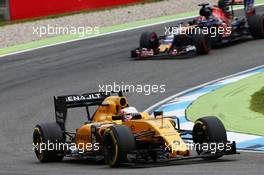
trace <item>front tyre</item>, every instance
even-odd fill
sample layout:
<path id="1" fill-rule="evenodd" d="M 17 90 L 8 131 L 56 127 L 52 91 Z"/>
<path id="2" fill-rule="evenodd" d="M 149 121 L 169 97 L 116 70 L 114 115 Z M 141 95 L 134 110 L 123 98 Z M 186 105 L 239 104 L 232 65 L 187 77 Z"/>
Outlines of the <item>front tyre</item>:
<path id="1" fill-rule="evenodd" d="M 198 55 L 204 55 L 209 54 L 209 53 L 211 49 L 210 37 L 208 35 L 204 35 L 202 32 L 202 30 L 198 30 L 200 31 L 196 34 L 195 34 L 192 36 L 193 44 L 196 48 L 196 51 Z"/>
<path id="2" fill-rule="evenodd" d="M 203 117 L 197 120 L 196 121 L 193 128 L 193 141 L 195 144 L 198 155 L 204 155 L 208 154 L 210 156 L 203 157 L 203 159 L 208 160 L 214 160 L 219 158 L 223 156 L 216 153 L 218 148 L 216 147 L 214 148 L 216 152 L 215 153 L 217 154 L 212 154 L 211 151 L 213 150 L 209 149 L 204 150 L 206 149 L 204 148 L 210 148 L 208 147 L 200 147 L 196 145 L 201 145 L 205 144 L 210 145 L 211 149 L 211 145 L 218 144 L 226 144 L 227 142 L 227 137 L 226 130 L 223 124 L 217 117 L 211 116 L 209 117 Z M 224 150 L 219 150 L 222 151 Z"/>
<path id="3" fill-rule="evenodd" d="M 34 151 L 36 155 L 36 156 L 40 162 L 56 162 L 60 161 L 64 158 L 64 154 L 63 145 L 65 142 L 64 136 L 60 126 L 55 122 L 51 123 L 46 123 L 38 125 L 35 126 L 33 133 L 33 141 Z"/>
<path id="4" fill-rule="evenodd" d="M 159 40 L 158 35 L 154 32 L 143 32 L 140 38 L 140 48 L 151 49 L 153 49 L 155 52 L 156 50 L 159 46 Z"/>
<path id="5" fill-rule="evenodd" d="M 127 160 L 127 154 L 135 149 L 136 146 L 135 139 L 130 128 L 124 125 L 117 125 L 107 128 L 104 134 L 103 141 L 103 145 L 105 162 L 111 167 L 117 167 L 126 162 Z"/>

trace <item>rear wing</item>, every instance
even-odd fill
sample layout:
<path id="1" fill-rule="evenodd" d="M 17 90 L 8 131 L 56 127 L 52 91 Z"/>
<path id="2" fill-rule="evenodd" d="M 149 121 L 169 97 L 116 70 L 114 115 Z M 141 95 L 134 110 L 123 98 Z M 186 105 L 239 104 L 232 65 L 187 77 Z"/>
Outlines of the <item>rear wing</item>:
<path id="1" fill-rule="evenodd" d="M 101 105 L 105 98 L 109 97 L 110 95 L 109 93 L 101 92 L 97 92 L 95 93 L 88 93 L 80 95 L 74 95 L 58 96 L 54 96 L 54 97 L 55 117 L 56 121 L 61 127 L 64 131 L 65 129 L 65 124 L 67 117 L 67 109 L 70 108 L 74 108 L 85 107 L 87 112 L 87 116 L 89 120 L 90 118 L 90 116 L 88 107 L 90 106 Z"/>
<path id="2" fill-rule="evenodd" d="M 246 3 L 246 1 L 244 0 L 232 0 L 230 3 L 230 5 L 245 5 Z"/>

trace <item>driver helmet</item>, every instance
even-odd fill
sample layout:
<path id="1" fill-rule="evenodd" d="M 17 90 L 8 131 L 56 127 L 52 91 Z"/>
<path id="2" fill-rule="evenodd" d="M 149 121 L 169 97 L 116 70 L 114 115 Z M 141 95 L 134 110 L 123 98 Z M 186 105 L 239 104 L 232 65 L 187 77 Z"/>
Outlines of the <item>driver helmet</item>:
<path id="1" fill-rule="evenodd" d="M 120 113 L 121 116 L 123 116 L 123 120 L 126 121 L 131 120 L 133 117 L 134 116 L 139 113 L 137 109 L 134 107 L 125 107 L 127 108 L 123 108 Z"/>
<path id="2" fill-rule="evenodd" d="M 200 16 L 203 16 L 208 19 L 212 14 L 212 8 L 210 7 L 204 7 L 200 9 Z"/>

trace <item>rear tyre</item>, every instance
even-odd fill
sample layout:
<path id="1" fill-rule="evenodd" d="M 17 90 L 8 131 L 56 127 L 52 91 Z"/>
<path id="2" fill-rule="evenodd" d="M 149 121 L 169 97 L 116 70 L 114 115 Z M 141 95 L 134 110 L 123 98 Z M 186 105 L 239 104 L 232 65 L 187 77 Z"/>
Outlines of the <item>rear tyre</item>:
<path id="1" fill-rule="evenodd" d="M 196 47 L 196 51 L 198 55 L 205 55 L 209 53 L 211 49 L 210 39 L 211 38 L 207 35 L 202 34 L 202 32 L 197 33 L 199 34 L 194 34 L 192 37 L 194 46 Z"/>
<path id="2" fill-rule="evenodd" d="M 135 139 L 130 128 L 124 125 L 116 125 L 108 128 L 106 130 L 104 134 L 103 140 L 104 154 L 105 162 L 111 167 L 117 167 L 121 165 L 123 163 L 127 162 L 127 154 L 135 149 L 136 146 Z"/>
<path id="3" fill-rule="evenodd" d="M 153 49 L 155 52 L 156 50 L 159 46 L 159 40 L 158 35 L 154 32 L 143 32 L 140 38 L 140 48 Z"/>
<path id="4" fill-rule="evenodd" d="M 197 120 L 196 121 L 193 128 L 193 142 L 196 144 L 201 144 L 205 143 L 208 144 L 212 143 L 214 144 L 223 143 L 223 144 L 227 143 L 227 137 L 226 130 L 222 122 L 216 117 L 210 116 L 212 117 L 204 117 Z M 204 155 L 210 153 L 210 155 L 208 157 L 204 157 L 203 159 L 208 160 L 214 160 L 219 158 L 223 156 L 222 155 L 212 154 L 210 152 L 210 150 L 203 150 L 202 148 L 198 147 L 196 147 L 196 152 L 197 150 L 198 155 Z"/>
<path id="5" fill-rule="evenodd" d="M 253 15 L 249 17 L 248 20 L 249 29 L 251 34 L 254 39 L 260 39 L 264 38 L 264 15 Z"/>
<path id="6" fill-rule="evenodd" d="M 34 151 L 36 155 L 36 156 L 40 162 L 56 162 L 61 161 L 64 157 L 64 152 L 62 144 L 66 142 L 65 141 L 63 133 L 60 126 L 55 122 L 53 123 L 46 123 L 38 125 L 36 125 L 34 129 L 33 136 Z"/>

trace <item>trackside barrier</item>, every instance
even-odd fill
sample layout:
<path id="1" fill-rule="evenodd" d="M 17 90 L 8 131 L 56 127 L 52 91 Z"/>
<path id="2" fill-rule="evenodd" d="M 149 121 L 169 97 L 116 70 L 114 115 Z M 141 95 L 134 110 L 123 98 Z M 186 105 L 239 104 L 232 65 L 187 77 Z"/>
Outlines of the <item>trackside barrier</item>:
<path id="1" fill-rule="evenodd" d="M 11 20 L 25 19 L 32 18 L 40 17 L 57 14 L 63 14 L 63 13 L 79 11 L 84 10 L 93 10 L 103 8 L 116 6 L 125 5 L 130 3 L 143 2 L 143 0 L 6 0 L 4 1 L 9 1 L 10 5 L 10 14 Z"/>
<path id="2" fill-rule="evenodd" d="M 9 0 L 0 0 L 0 16 L 6 20 L 10 20 L 9 7 Z"/>

